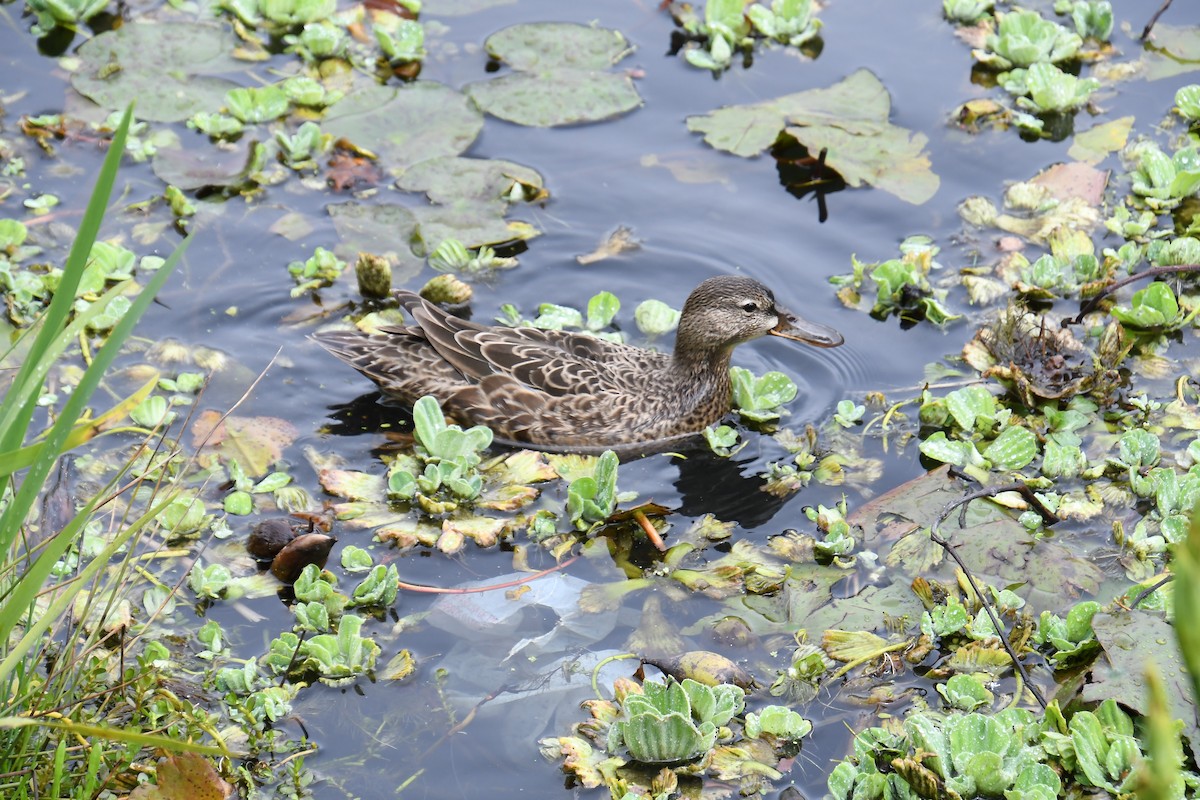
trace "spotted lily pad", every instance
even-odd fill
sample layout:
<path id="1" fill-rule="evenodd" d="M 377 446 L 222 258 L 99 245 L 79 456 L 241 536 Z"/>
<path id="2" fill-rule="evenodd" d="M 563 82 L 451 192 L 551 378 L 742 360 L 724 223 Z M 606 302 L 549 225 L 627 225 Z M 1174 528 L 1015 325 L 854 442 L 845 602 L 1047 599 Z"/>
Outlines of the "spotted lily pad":
<path id="1" fill-rule="evenodd" d="M 483 111 L 505 120 L 528 126 L 545 127 L 594 122 L 616 117 L 640 106 L 642 101 L 629 75 L 605 71 L 632 51 L 627 41 L 618 31 L 569 23 L 536 23 L 516 25 L 493 34 L 484 44 L 490 56 L 511 66 L 515 72 L 490 80 L 469 84 L 465 90 Z"/>
<path id="2" fill-rule="evenodd" d="M 926 202 L 936 193 L 941 180 L 933 173 L 925 150 L 926 136 L 890 124 L 890 98 L 883 84 L 870 72 L 862 69 L 831 87 L 800 92 L 760 103 L 725 107 L 706 115 L 688 117 L 688 129 L 703 134 L 706 142 L 714 148 L 745 157 L 759 155 L 785 134 L 797 140 L 814 155 L 827 148 L 826 164 L 839 173 L 850 186 L 872 185 L 914 205 Z"/>
<path id="3" fill-rule="evenodd" d="M 412 165 L 434 157 L 458 155 L 472 144 L 482 128 L 482 116 L 461 93 L 441 84 L 424 80 L 397 88 L 367 84 L 356 87 L 340 101 L 329 108 L 320 128 L 336 139 L 344 139 L 379 156 L 383 167 L 394 175 Z"/>
<path id="4" fill-rule="evenodd" d="M 106 109 L 117 110 L 136 100 L 138 119 L 164 122 L 181 121 L 200 111 L 211 111 L 222 106 L 226 92 L 237 87 L 237 83 L 215 76 L 243 68 L 232 56 L 237 41 L 227 28 L 199 24 L 149 23 L 131 23 L 97 36 L 79 46 L 80 67 L 72 76 L 72 85 L 79 92 Z"/>

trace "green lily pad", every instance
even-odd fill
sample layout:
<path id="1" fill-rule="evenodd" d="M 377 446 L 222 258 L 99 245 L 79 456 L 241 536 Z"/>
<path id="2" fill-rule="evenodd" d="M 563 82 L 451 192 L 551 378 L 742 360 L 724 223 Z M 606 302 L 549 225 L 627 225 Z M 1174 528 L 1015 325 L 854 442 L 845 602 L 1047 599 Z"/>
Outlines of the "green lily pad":
<path id="1" fill-rule="evenodd" d="M 489 55 L 510 65 L 516 72 L 493 79 L 468 85 L 465 90 L 483 111 L 505 120 L 526 126 L 544 127 L 595 122 L 619 116 L 641 106 L 642 100 L 628 75 L 603 71 L 625 57 L 631 50 L 627 40 L 618 31 L 567 23 L 538 23 L 512 26 L 493 35 L 484 43 Z"/>
<path id="2" fill-rule="evenodd" d="M 231 55 L 238 42 L 227 28 L 206 25 L 163 23 L 133 23 L 101 34 L 79 46 L 80 67 L 71 77 L 72 87 L 105 109 L 118 110 L 136 100 L 138 119 L 163 122 L 181 121 L 200 111 L 212 111 L 222 106 L 226 92 L 237 87 L 237 83 L 215 76 L 243 68 Z"/>
<path id="3" fill-rule="evenodd" d="M 395 175 L 410 166 L 434 157 L 458 155 L 472 145 L 483 126 L 482 116 L 461 93 L 438 83 L 421 81 L 398 88 L 369 84 L 355 87 L 340 101 L 329 108 L 321 126 L 322 130 L 336 139 L 343 138 L 378 155 L 385 169 Z"/>
<path id="4" fill-rule="evenodd" d="M 932 198 L 940 184 L 925 151 L 927 137 L 889 123 L 890 98 L 884 85 L 870 72 L 862 69 L 831 87 L 804 91 L 760 103 L 725 107 L 706 115 L 688 117 L 688 129 L 702 134 L 709 146 L 747 158 L 760 154 L 785 133 L 815 153 L 827 148 L 826 162 L 852 186 L 873 185 L 911 204 L 922 204 Z"/>
<path id="5" fill-rule="evenodd" d="M 445 156 L 427 160 L 413 166 L 397 180 L 397 187 L 405 191 L 424 192 L 430 201 L 436 203 L 448 203 L 466 198 L 490 201 L 545 195 L 543 177 L 533 169 L 508 161 Z"/>

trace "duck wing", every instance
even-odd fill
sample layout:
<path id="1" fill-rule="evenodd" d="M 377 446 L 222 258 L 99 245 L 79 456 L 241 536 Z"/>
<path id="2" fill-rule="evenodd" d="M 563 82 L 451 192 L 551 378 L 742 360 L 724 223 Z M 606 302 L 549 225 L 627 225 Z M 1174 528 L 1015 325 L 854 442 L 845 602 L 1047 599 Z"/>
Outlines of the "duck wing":
<path id="1" fill-rule="evenodd" d="M 626 392 L 642 386 L 647 372 L 665 369 L 669 356 L 581 334 L 525 327 L 515 328 L 489 327 L 453 316 L 415 294 L 404 292 L 398 295 L 401 303 L 412 316 L 422 335 L 443 359 L 472 383 L 480 383 L 490 376 L 508 377 L 531 389 L 556 397 Z M 494 391 L 507 382 L 493 378 L 485 384 Z M 412 336 L 412 327 L 396 330 Z"/>

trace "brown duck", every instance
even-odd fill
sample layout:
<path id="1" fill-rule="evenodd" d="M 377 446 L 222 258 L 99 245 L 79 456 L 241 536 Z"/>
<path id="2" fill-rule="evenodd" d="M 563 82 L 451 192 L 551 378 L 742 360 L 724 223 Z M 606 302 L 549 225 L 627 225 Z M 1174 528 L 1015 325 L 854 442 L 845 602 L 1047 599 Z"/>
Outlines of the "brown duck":
<path id="1" fill-rule="evenodd" d="M 704 281 L 690 294 L 681 313 L 673 353 L 668 355 L 581 334 L 554 330 L 485 326 L 453 316 L 410 291 L 396 296 L 415 321 L 412 326 L 383 328 L 382 332 L 330 331 L 313 335 L 322 346 L 378 384 L 385 393 L 410 404 L 425 394 L 434 396 L 448 416 L 464 425 L 485 424 L 499 439 L 550 449 L 578 451 L 657 449 L 716 422 L 731 409 L 730 358 L 736 345 L 769 334 L 824 347 L 840 346 L 844 338 L 831 328 L 799 318 L 777 305 L 771 291 L 753 278 L 721 275 Z"/>

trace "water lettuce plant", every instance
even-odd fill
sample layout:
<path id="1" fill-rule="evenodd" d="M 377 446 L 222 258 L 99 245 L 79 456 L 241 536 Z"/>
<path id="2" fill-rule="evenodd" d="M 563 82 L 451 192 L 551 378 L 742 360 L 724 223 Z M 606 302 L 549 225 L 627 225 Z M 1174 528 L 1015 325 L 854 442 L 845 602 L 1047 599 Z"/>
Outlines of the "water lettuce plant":
<path id="1" fill-rule="evenodd" d="M 435 398 L 428 396 L 419 399 L 413 409 L 415 444 L 414 458 L 397 458 L 388 469 L 388 494 L 399 500 L 416 500 L 427 513 L 442 513 L 456 509 L 460 501 L 469 501 L 479 496 L 483 483 L 477 469 L 482 459 L 482 454 L 491 445 L 493 437 L 491 430 L 484 426 L 475 426 L 465 430 L 458 425 L 448 424 Z"/>
<path id="2" fill-rule="evenodd" d="M 606 450 L 596 461 L 593 474 L 589 476 L 582 476 L 570 482 L 568 490 L 567 513 L 577 530 L 588 530 L 606 521 L 614 512 L 618 498 L 616 483 L 618 467 L 618 458 L 612 450 Z"/>
<path id="3" fill-rule="evenodd" d="M 974 24 L 992 13 L 996 0 L 943 0 L 943 14 L 949 20 L 956 23 L 970 25 Z"/>
<path id="4" fill-rule="evenodd" d="M 691 761 L 704 757 L 715 744 L 719 729 L 744 709 L 744 689 L 726 683 L 710 687 L 686 677 L 681 684 L 669 676 L 665 682 L 648 681 L 641 685 L 641 693 L 629 692 L 621 702 L 621 716 L 609 728 L 606 749 L 614 753 L 626 749 L 633 760 L 649 764 Z"/>
<path id="5" fill-rule="evenodd" d="M 1071 59 L 1077 54 L 1082 44 L 1081 36 L 1052 21 L 1044 19 L 1038 12 L 1030 10 L 1014 10 L 999 16 L 997 31 L 986 38 L 986 49 L 972 51 L 975 58 L 982 63 L 997 70 L 1008 70 L 1019 67 L 1027 68 L 1038 62 L 1055 63 Z"/>
<path id="6" fill-rule="evenodd" d="M 27 0 L 28 7 L 36 15 L 39 28 L 46 33 L 58 26 L 72 29 L 104 11 L 108 4 L 108 0 Z"/>
<path id="7" fill-rule="evenodd" d="M 1087 104 L 1090 97 L 1101 85 L 1095 78 L 1080 78 L 1064 71 L 1055 65 L 1047 62 L 1038 62 L 1025 69 L 1014 69 L 1004 74 L 1001 79 L 1002 86 L 1010 93 L 1017 96 L 1017 106 L 1038 114 L 1073 111 Z"/>

